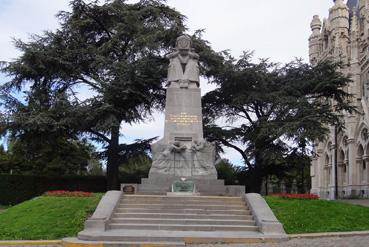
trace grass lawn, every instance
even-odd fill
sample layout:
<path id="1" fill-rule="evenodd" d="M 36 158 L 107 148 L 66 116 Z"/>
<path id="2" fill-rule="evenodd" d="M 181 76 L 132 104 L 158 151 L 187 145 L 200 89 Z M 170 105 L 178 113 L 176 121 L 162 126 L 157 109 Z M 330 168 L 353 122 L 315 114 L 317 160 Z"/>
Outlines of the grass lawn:
<path id="1" fill-rule="evenodd" d="M 334 232 L 369 230 L 369 207 L 348 204 L 340 202 L 321 200 L 310 200 L 288 199 L 284 199 L 277 197 L 266 196 L 265 199 L 277 217 L 283 225 L 288 234 L 301 233 Z"/>
<path id="2" fill-rule="evenodd" d="M 8 208 L 10 206 L 0 205 L 0 212 L 1 212 Z"/>
<path id="3" fill-rule="evenodd" d="M 53 239 L 58 239 L 69 236 L 75 236 L 83 228 L 83 224 L 85 220 L 95 209 L 102 195 L 100 194 L 95 194 L 90 197 L 47 197 L 41 196 L 14 206 L 0 213 L 0 240 L 30 240 Z"/>

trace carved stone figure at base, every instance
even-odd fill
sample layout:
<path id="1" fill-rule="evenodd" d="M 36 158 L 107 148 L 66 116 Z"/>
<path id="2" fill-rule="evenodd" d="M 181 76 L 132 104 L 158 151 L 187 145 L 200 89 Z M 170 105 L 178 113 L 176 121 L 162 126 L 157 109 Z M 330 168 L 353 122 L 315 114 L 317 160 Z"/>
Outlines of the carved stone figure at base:
<path id="1" fill-rule="evenodd" d="M 215 160 L 215 147 L 204 140 L 193 142 L 190 149 L 189 149 L 183 144 L 179 142 L 174 142 L 167 145 L 154 144 L 152 148 L 153 158 L 152 167 L 151 167 L 149 176 L 157 174 L 168 175 L 178 177 L 200 177 L 215 178 L 216 180 L 217 174 L 214 166 Z"/>

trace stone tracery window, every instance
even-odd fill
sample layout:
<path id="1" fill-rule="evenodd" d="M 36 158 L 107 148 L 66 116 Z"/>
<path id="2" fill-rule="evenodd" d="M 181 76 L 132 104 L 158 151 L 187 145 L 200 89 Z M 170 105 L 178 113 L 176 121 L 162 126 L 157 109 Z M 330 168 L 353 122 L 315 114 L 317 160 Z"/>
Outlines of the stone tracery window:
<path id="1" fill-rule="evenodd" d="M 368 139 L 368 130 L 369 129 L 365 128 L 361 131 L 361 136 L 362 140 L 366 142 Z"/>

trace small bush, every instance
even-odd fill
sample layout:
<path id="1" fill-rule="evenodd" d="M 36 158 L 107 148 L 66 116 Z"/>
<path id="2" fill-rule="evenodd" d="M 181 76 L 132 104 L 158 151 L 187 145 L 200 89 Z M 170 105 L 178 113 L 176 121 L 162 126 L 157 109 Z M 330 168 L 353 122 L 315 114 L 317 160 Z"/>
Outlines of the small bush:
<path id="1" fill-rule="evenodd" d="M 278 193 L 276 194 L 272 194 L 271 196 L 284 198 L 285 199 L 318 199 L 319 197 L 318 195 L 314 194 L 298 194 L 282 193 Z"/>
<path id="2" fill-rule="evenodd" d="M 48 191 L 43 194 L 44 196 L 59 197 L 90 197 L 94 194 L 90 192 L 76 191 L 70 191 L 60 190 L 56 190 L 54 191 Z"/>
<path id="3" fill-rule="evenodd" d="M 36 176 L 32 175 L 18 175 L 0 174 L 0 204 L 7 205 L 13 205 L 41 195 L 47 191 L 54 190 L 82 191 L 93 192 L 105 192 L 107 185 L 105 176 L 81 176 L 59 177 Z"/>

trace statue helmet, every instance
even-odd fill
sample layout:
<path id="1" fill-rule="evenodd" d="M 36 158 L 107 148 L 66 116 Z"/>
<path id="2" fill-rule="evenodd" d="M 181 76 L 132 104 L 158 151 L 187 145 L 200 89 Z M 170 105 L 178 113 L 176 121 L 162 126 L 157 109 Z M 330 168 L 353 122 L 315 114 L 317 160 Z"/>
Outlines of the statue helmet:
<path id="1" fill-rule="evenodd" d="M 176 48 L 182 50 L 187 50 L 191 49 L 192 43 L 191 38 L 187 35 L 181 35 L 183 36 L 179 36 L 176 41 Z"/>

